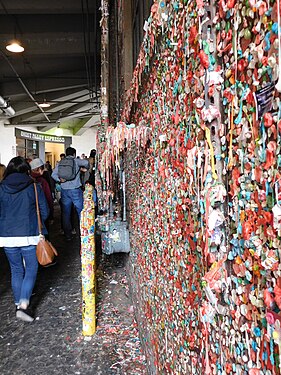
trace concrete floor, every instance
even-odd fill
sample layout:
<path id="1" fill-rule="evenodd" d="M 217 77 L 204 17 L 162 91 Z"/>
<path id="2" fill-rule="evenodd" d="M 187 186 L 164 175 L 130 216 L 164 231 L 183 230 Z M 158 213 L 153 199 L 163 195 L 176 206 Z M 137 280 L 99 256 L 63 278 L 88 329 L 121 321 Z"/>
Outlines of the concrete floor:
<path id="1" fill-rule="evenodd" d="M 4 252 L 0 248 L 0 375 L 47 375 L 55 374 L 111 375 L 115 374 L 128 375 L 147 374 L 145 359 L 141 349 L 137 326 L 134 317 L 134 309 L 131 301 L 126 271 L 126 266 L 128 255 L 122 253 L 109 256 L 101 256 L 98 271 L 97 326 L 97 331 L 90 341 L 85 340 L 82 335 L 81 304 L 80 243 L 77 235 L 71 243 L 65 241 L 63 236 L 59 232 L 58 221 L 55 221 L 50 230 L 52 240 L 59 253 L 56 265 L 48 268 L 40 267 L 31 305 L 35 310 L 36 320 L 32 323 L 25 323 L 16 319 L 10 283 L 10 271 Z M 59 207 L 56 207 L 56 216 L 59 216 Z"/>

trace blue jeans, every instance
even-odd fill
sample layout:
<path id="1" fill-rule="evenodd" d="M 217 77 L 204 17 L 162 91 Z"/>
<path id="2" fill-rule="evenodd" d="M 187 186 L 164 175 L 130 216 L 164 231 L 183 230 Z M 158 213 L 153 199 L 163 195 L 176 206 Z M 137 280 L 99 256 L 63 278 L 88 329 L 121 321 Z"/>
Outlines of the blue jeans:
<path id="1" fill-rule="evenodd" d="M 29 304 L 30 299 L 35 283 L 37 275 L 38 267 L 38 263 L 36 255 L 36 246 L 32 245 L 31 246 L 15 247 L 3 247 L 9 262 L 11 270 L 11 281 L 15 304 L 25 303 Z"/>
<path id="2" fill-rule="evenodd" d="M 70 238 L 71 236 L 72 229 L 71 220 L 71 211 L 72 203 L 76 209 L 77 212 L 80 220 L 81 212 L 83 208 L 83 194 L 82 189 L 78 188 L 76 189 L 62 189 L 61 194 L 62 213 L 62 217 L 63 229 L 66 237 Z"/>

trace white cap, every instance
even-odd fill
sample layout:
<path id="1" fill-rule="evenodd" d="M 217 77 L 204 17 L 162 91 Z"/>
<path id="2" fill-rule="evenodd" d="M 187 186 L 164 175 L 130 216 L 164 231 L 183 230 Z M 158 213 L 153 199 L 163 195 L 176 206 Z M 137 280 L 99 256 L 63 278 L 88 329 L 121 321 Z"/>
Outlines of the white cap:
<path id="1" fill-rule="evenodd" d="M 42 166 L 44 166 L 44 162 L 39 158 L 37 158 L 35 159 L 30 162 L 30 166 L 32 170 L 36 169 Z"/>

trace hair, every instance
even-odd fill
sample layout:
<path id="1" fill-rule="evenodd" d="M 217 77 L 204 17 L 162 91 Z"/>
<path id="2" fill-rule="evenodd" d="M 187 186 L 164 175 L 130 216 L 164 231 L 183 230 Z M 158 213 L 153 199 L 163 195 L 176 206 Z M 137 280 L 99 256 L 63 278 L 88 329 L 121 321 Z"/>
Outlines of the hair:
<path id="1" fill-rule="evenodd" d="M 90 152 L 90 157 L 95 158 L 96 154 L 96 150 L 94 149 L 93 148 Z"/>
<path id="2" fill-rule="evenodd" d="M 66 156 L 65 153 L 61 153 L 60 156 L 60 158 L 64 158 Z"/>
<path id="3" fill-rule="evenodd" d="M 12 158 L 8 164 L 3 176 L 3 180 L 4 179 L 11 174 L 16 173 L 21 173 L 30 174 L 31 170 L 31 168 L 29 164 L 23 157 L 19 156 Z"/>
<path id="4" fill-rule="evenodd" d="M 52 167 L 49 161 L 45 161 L 47 162 L 43 165 L 43 169 L 44 169 L 49 172 L 51 173 L 52 171 Z"/>
<path id="5" fill-rule="evenodd" d="M 0 181 L 2 181 L 4 175 L 5 169 L 6 171 L 6 166 L 4 164 L 0 164 Z"/>
<path id="6" fill-rule="evenodd" d="M 76 149 L 75 149 L 71 147 L 67 147 L 65 153 L 66 151 L 66 156 L 75 156 L 76 154 Z"/>

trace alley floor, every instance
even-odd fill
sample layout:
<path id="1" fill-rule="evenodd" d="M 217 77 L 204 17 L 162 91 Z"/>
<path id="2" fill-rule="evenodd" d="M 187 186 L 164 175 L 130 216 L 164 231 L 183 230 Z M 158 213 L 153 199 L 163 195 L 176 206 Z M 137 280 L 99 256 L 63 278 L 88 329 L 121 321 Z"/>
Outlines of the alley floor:
<path id="1" fill-rule="evenodd" d="M 112 375 L 116 374 L 127 375 L 147 375 L 145 360 L 142 350 L 137 327 L 134 317 L 134 309 L 131 301 L 129 284 L 126 273 L 126 267 L 128 255 L 120 253 L 109 256 L 100 256 L 99 266 L 97 272 L 98 285 L 97 308 L 97 333 L 87 340 L 82 336 L 81 296 L 80 244 L 78 235 L 71 242 L 66 242 L 60 233 L 58 225 L 55 221 L 51 228 L 51 238 L 59 253 L 56 265 L 46 268 L 40 267 L 31 305 L 35 310 L 36 320 L 32 323 L 26 323 L 16 319 L 10 283 L 10 271 L 4 252 L 0 248 L 0 375 L 7 375 L 63 375 L 81 374 L 86 375 Z"/>

